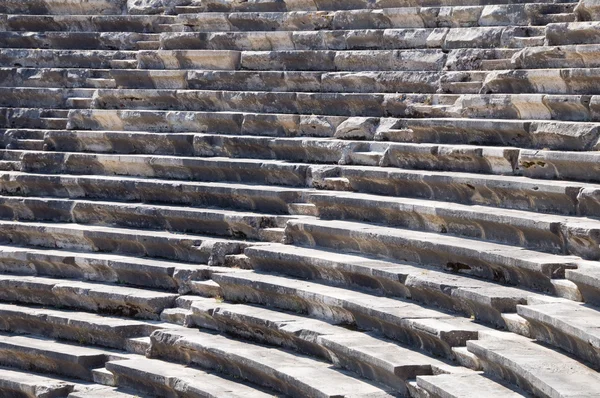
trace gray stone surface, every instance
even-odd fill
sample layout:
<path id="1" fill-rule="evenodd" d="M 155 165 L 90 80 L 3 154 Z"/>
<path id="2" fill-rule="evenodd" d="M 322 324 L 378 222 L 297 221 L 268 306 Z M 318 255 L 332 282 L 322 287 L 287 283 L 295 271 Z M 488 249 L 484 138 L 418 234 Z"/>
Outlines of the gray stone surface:
<path id="1" fill-rule="evenodd" d="M 584 365 L 554 350 L 541 346 L 526 338 L 515 336 L 503 338 L 490 338 L 482 340 L 467 342 L 467 348 L 481 358 L 484 368 L 491 373 L 504 378 L 539 396 L 546 397 L 592 397 L 597 394 L 598 373 Z"/>
<path id="2" fill-rule="evenodd" d="M 307 396 L 324 397 L 328 396 L 385 397 L 391 396 L 386 390 L 362 380 L 349 377 L 343 372 L 332 368 L 327 364 L 307 357 L 277 349 L 241 342 L 222 336 L 194 330 L 161 333 L 157 331 L 152 336 L 151 356 L 169 358 L 189 364 L 195 364 L 208 368 L 216 368 L 224 373 L 269 387 L 291 396 Z M 188 355 L 180 355 L 185 351 Z"/>
<path id="3" fill-rule="evenodd" d="M 600 2 L 594 0 L 31 0 L 4 0 L 0 6 L 0 363 L 0 396 L 24 398 L 167 397 L 261 397 L 265 396 L 455 398 L 528 396 L 564 398 L 597 397 L 600 386 L 597 325 L 600 300 L 600 169 L 597 165 L 600 146 Z"/>

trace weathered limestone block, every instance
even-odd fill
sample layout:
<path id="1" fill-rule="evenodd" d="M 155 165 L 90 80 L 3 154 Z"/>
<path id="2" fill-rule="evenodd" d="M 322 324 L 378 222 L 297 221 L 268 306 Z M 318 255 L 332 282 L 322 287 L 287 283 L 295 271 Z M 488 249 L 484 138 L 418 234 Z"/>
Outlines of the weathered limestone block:
<path id="1" fill-rule="evenodd" d="M 321 74 L 321 91 L 328 92 L 363 92 L 386 93 L 408 92 L 415 93 L 436 93 L 443 73 L 433 72 L 421 72 L 417 71 L 411 72 L 375 71 L 369 72 L 334 72 Z M 313 87 L 307 82 L 301 86 L 305 88 Z M 313 91 L 311 90 L 303 89 L 297 91 Z"/>
<path id="2" fill-rule="evenodd" d="M 0 379 L 0 388 L 4 394 L 28 397 L 38 397 L 43 398 L 48 397 L 73 395 L 69 394 L 74 390 L 74 383 L 62 380 L 34 374 L 24 371 L 19 371 L 14 369 L 2 368 L 2 379 Z"/>
<path id="3" fill-rule="evenodd" d="M 335 138 L 344 139 L 353 139 L 372 140 L 375 134 L 379 122 L 378 118 L 354 117 L 349 118 L 338 126 L 334 135 Z"/>
<path id="4" fill-rule="evenodd" d="M 569 150 L 578 151 L 591 149 L 598 145 L 598 140 L 600 137 L 600 125 L 591 123 L 580 123 L 550 122 L 533 122 L 530 126 L 529 133 L 531 137 L 532 145 L 537 148 L 548 148 L 562 150 Z"/>
<path id="5" fill-rule="evenodd" d="M 5 0 L 0 6 L 0 13 L 17 14 L 35 14 L 42 15 L 46 14 L 77 15 L 94 14 L 98 15 L 105 14 L 122 14 L 125 10 L 125 4 L 126 0 L 84 0 L 80 1 L 66 0 L 30 0 L 26 1 L 16 0 Z"/>
<path id="6" fill-rule="evenodd" d="M 163 50 L 159 51 L 141 51 L 136 54 L 140 69 L 190 69 L 194 68 L 203 69 L 226 70 L 232 70 L 239 69 L 241 53 L 237 51 L 229 51 L 225 50 L 221 51 L 185 50 Z"/>
<path id="7" fill-rule="evenodd" d="M 538 396 L 549 396 L 544 392 L 551 391 L 557 396 L 577 395 L 582 396 L 595 396 L 600 377 L 597 372 L 572 358 L 564 355 L 551 348 L 545 347 L 521 336 L 513 334 L 509 336 L 497 337 L 492 336 L 467 342 L 467 349 L 478 356 L 481 360 L 485 371 L 504 378 L 514 384 L 518 384 L 521 388 Z"/>
<path id="8" fill-rule="evenodd" d="M 558 47 L 531 47 L 521 50 L 512 56 L 511 62 L 514 68 L 521 69 L 560 68 L 591 68 L 600 66 L 600 45 L 594 44 L 584 44 L 580 45 L 570 45 Z"/>
<path id="9" fill-rule="evenodd" d="M 338 52 L 335 56 L 335 66 L 337 70 L 365 71 L 374 70 L 388 70 L 392 71 L 396 70 L 409 71 L 437 71 L 441 70 L 446 60 L 446 56 L 441 50 L 395 50 L 373 51 L 360 51 Z"/>
<path id="10" fill-rule="evenodd" d="M 450 29 L 444 41 L 443 47 L 446 49 L 469 48 L 496 48 L 501 46 L 501 39 L 504 28 L 492 27 L 488 28 L 484 28 L 476 27 L 478 28 L 458 29 Z"/>
<path id="11" fill-rule="evenodd" d="M 581 190 L 578 195 L 578 210 L 581 215 L 585 215 L 597 217 L 600 216 L 600 188 L 596 187 L 589 187 Z"/>
<path id="12" fill-rule="evenodd" d="M 594 44 L 600 42 L 600 22 L 575 22 L 571 23 L 560 23 L 550 24 L 546 26 L 546 44 L 550 46 L 581 44 Z"/>
<path id="13" fill-rule="evenodd" d="M 192 0 L 127 0 L 127 12 L 132 15 L 139 14 L 152 14 L 169 13 L 176 6 L 189 4 Z"/>
<path id="14" fill-rule="evenodd" d="M 508 5 L 499 4 L 495 5 L 488 5 L 483 8 L 481 15 L 478 21 L 479 25 L 484 26 L 500 26 L 523 25 L 527 24 L 529 20 L 528 16 L 524 8 L 521 4 L 512 4 Z"/>
<path id="15" fill-rule="evenodd" d="M 533 178 L 558 179 L 567 179 L 585 181 L 600 182 L 600 157 L 598 153 L 580 152 L 532 151 L 534 150 L 521 150 L 519 160 L 520 167 L 524 175 Z"/>
<path id="16" fill-rule="evenodd" d="M 442 7 L 436 9 L 437 13 L 436 17 L 437 21 L 437 26 L 444 27 L 450 27 L 454 28 L 459 27 L 467 27 L 476 26 L 477 22 L 481 15 L 483 8 L 477 5 L 451 5 L 443 1 L 426 4 L 419 2 L 414 2 L 424 6 L 429 5 L 434 6 L 438 5 Z M 422 12 L 427 13 L 426 8 Z M 450 6 L 443 6 L 447 4 Z"/>
<path id="17" fill-rule="evenodd" d="M 240 61 L 242 69 L 257 70 L 314 70 L 314 65 L 319 65 L 319 70 L 335 70 L 334 60 L 335 56 L 335 52 L 331 51 L 293 51 L 271 52 L 260 52 L 243 52 Z"/>
<path id="18" fill-rule="evenodd" d="M 478 70 L 501 69 L 508 69 L 510 64 L 510 58 L 519 50 L 513 49 L 504 49 L 500 48 L 492 49 L 477 49 L 467 48 L 465 49 L 458 49 L 450 51 L 444 69 L 450 71 L 469 71 Z M 492 63 L 503 60 L 507 61 L 507 66 L 499 68 Z"/>
<path id="19" fill-rule="evenodd" d="M 575 10 L 576 15 L 577 15 L 579 20 L 585 21 L 596 20 L 600 20 L 600 0 L 580 0 Z"/>
<path id="20" fill-rule="evenodd" d="M 502 48 L 519 48 L 530 47 L 543 46 L 545 42 L 544 29 L 541 27 L 527 27 L 515 26 L 513 27 L 508 27 L 503 29 L 501 33 L 500 46 Z"/>

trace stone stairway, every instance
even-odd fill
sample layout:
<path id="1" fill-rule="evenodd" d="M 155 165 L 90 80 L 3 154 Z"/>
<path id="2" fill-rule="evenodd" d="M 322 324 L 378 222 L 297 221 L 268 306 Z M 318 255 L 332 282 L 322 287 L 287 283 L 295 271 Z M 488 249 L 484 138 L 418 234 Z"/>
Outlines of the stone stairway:
<path id="1" fill-rule="evenodd" d="M 4 0 L 0 12 L 0 397 L 372 397 L 455 398 L 496 397 L 590 398 L 600 396 L 600 5 L 595 0 L 255 0 Z"/>

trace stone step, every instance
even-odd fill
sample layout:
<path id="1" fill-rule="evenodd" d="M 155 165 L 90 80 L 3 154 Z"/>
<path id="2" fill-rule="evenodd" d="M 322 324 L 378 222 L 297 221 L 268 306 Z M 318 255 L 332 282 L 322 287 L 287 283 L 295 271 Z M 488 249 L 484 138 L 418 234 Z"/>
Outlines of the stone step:
<path id="1" fill-rule="evenodd" d="M 35 139 L 19 139 L 13 141 L 7 145 L 8 150 L 9 149 L 33 150 L 39 151 L 44 149 L 44 141 Z"/>
<path id="2" fill-rule="evenodd" d="M 157 38 L 152 34 L 148 34 L 132 32 L 73 32 L 68 31 L 64 32 L 15 32 L 8 31 L 4 32 L 0 32 L 0 48 L 18 48 L 41 49 L 66 50 L 111 50 L 118 49 L 122 51 L 127 50 L 135 50 L 139 49 L 138 42 L 148 41 Z"/>
<path id="3" fill-rule="evenodd" d="M 4 139 L 10 139 L 19 140 L 23 139 L 44 140 L 46 130 L 30 129 L 7 129 L 2 132 Z"/>
<path id="4" fill-rule="evenodd" d="M 26 68 L 2 67 L 0 70 L 0 86 L 7 87 L 42 87 L 55 88 L 59 87 L 68 88 L 95 87 L 97 86 L 90 84 L 90 80 L 102 80 L 95 77 L 108 76 L 109 71 L 101 69 L 95 70 L 87 70 L 79 68 Z"/>
<path id="5" fill-rule="evenodd" d="M 170 24 L 176 22 L 176 16 L 157 15 L 73 15 L 75 14 L 51 15 L 8 14 L 4 22 L 4 26 L 7 31 L 29 31 L 44 32 L 59 31 L 82 32 L 124 32 L 155 33 L 163 31 L 160 27 L 161 24 Z"/>
<path id="6" fill-rule="evenodd" d="M 562 349 L 589 363 L 594 368 L 600 368 L 600 336 L 598 332 L 600 325 L 597 308 L 588 307 L 572 302 L 563 302 L 559 303 L 524 305 L 518 306 L 518 314 L 527 320 L 533 338 Z"/>
<path id="7" fill-rule="evenodd" d="M 63 397 L 71 397 L 70 393 L 74 391 L 77 387 L 77 383 L 69 380 L 64 380 L 55 377 L 17 370 L 12 368 L 0 367 L 0 395 L 7 397 L 42 398 Z"/>
<path id="8" fill-rule="evenodd" d="M 582 45 L 546 46 L 525 48 L 519 51 L 512 56 L 511 62 L 514 68 L 519 69 L 540 69 L 561 67 L 562 68 L 578 68 L 587 67 L 594 68 L 600 66 L 600 61 L 597 54 L 600 50 L 600 45 L 596 44 L 580 44 Z"/>
<path id="9" fill-rule="evenodd" d="M 592 397 L 597 394 L 597 388 L 600 378 L 597 372 L 593 370 L 562 353 L 535 343 L 528 339 L 514 335 L 498 337 L 493 337 L 467 342 L 467 349 L 479 357 L 483 364 L 485 372 L 502 378 L 537 396 L 546 398 L 562 396 L 569 397 Z"/>
<path id="10" fill-rule="evenodd" d="M 109 67 L 115 69 L 133 69 L 137 68 L 137 61 L 132 59 L 125 59 L 123 60 L 113 60 L 109 62 Z"/>
<path id="11" fill-rule="evenodd" d="M 137 49 L 140 50 L 159 50 L 160 48 L 160 41 L 156 40 L 147 40 L 145 41 L 138 41 L 137 45 Z"/>
<path id="12" fill-rule="evenodd" d="M 598 199 L 599 185 L 580 182 L 541 180 L 517 176 L 486 175 L 471 173 L 414 170 L 363 166 L 311 166 L 312 183 L 314 187 L 331 190 L 343 190 L 384 195 L 456 202 L 461 204 L 489 206 L 529 211 L 567 215 L 598 216 L 600 209 Z M 329 182 L 329 178 L 342 178 L 345 182 L 343 187 Z"/>
<path id="13" fill-rule="evenodd" d="M 22 336 L 0 335 L 0 364 L 29 371 L 46 372 L 88 381 L 92 381 L 93 369 L 104 367 L 105 363 L 111 360 L 126 359 L 121 353 L 84 346 L 64 343 L 45 338 Z"/>
<path id="14" fill-rule="evenodd" d="M 86 83 L 90 86 L 96 88 L 115 88 L 118 86 L 113 78 L 88 78 L 87 80 L 86 78 Z"/>
<path id="15" fill-rule="evenodd" d="M 367 118 L 308 114 L 304 115 L 264 113 L 167 111 L 77 109 L 69 112 L 69 129 L 160 132 L 170 133 L 191 131 L 206 133 L 291 137 L 305 136 L 332 137 L 354 130 L 361 132 L 362 136 L 356 135 L 352 138 L 373 139 L 383 141 L 414 143 L 487 145 L 574 151 L 596 150 L 600 148 L 600 123 L 539 120 L 444 118 Z M 4 108 L 8 113 L 15 112 L 9 108 Z"/>
<path id="16" fill-rule="evenodd" d="M 523 29 L 529 37 L 534 36 L 538 37 L 537 43 L 525 43 L 519 40 L 524 32 L 510 27 L 474 27 L 472 28 L 430 28 L 347 30 L 323 30 L 302 32 L 292 31 L 240 32 L 189 32 L 161 33 L 160 38 L 160 49 L 165 50 L 229 50 L 252 51 L 327 50 L 388 50 L 434 48 L 440 48 L 447 50 L 478 47 L 483 48 L 521 48 L 527 45 L 544 45 L 544 27 L 536 28 L 532 27 Z M 15 33 L 7 32 L 9 37 Z M 11 46 L 9 40 L 6 47 Z"/>
<path id="17" fill-rule="evenodd" d="M 547 41 L 547 45 L 553 46 L 579 44 L 592 44 L 597 43 L 600 39 L 600 35 L 597 30 L 600 26 L 600 21 L 588 21 L 586 22 L 552 23 L 547 25 L 545 34 Z"/>
<path id="18" fill-rule="evenodd" d="M 6 0 L 0 7 L 0 12 L 9 14 L 26 13 L 42 15 L 52 14 L 63 15 L 68 15 L 105 14 L 103 15 L 122 14 L 125 9 L 126 3 L 124 0 L 111 1 L 113 0 L 89 0 L 84 2 L 59 0 L 33 0 L 25 2 L 18 0 Z"/>
<path id="19" fill-rule="evenodd" d="M 390 3 L 373 3 L 367 0 L 359 0 L 347 2 L 343 2 L 326 0 L 316 0 L 310 3 L 288 0 L 281 1 L 275 0 L 268 0 L 255 3 L 224 2 L 219 0 L 208 0 L 199 4 L 194 4 L 194 12 L 269 12 L 302 11 L 316 11 L 370 9 L 378 9 L 383 6 L 392 5 L 395 7 L 413 7 L 419 3 L 410 0 L 396 1 Z M 433 0 L 427 2 L 427 5 L 432 7 L 439 6 L 451 7 L 458 6 L 478 6 L 485 5 L 488 3 L 480 0 L 468 0 L 464 1 L 450 0 Z M 518 1 L 510 0 L 498 0 L 493 3 L 511 5 L 517 3 L 536 3 L 540 1 L 532 0 Z M 568 3 L 572 1 L 567 0 L 562 2 Z"/>
<path id="20" fill-rule="evenodd" d="M 0 63 L 4 68 L 9 66 L 16 67 L 41 68 L 84 68 L 109 69 L 116 65 L 112 62 L 134 60 L 136 56 L 136 51 L 91 50 L 87 51 L 57 50 L 43 49 L 26 49 L 4 48 L 0 50 Z"/>
<path id="21" fill-rule="evenodd" d="M 80 93 L 72 89 L 50 88 L 30 88 L 0 87 L 0 106 L 6 107 L 25 108 L 32 108 L 39 107 L 63 109 L 72 107 L 73 103 L 68 103 L 66 99 L 76 96 Z"/>
<path id="22" fill-rule="evenodd" d="M 223 336 L 196 330 L 181 330 L 173 333 L 153 332 L 150 353 L 152 357 L 166 358 L 187 364 L 193 364 L 262 385 L 290 396 L 301 397 L 311 396 L 316 397 L 346 396 L 350 394 L 357 397 L 392 397 L 391 392 L 385 387 L 364 381 L 353 374 L 332 368 L 329 364 L 301 355 L 280 349 L 242 342 Z"/>
<path id="23" fill-rule="evenodd" d="M 110 74 L 116 79 L 118 88 L 156 89 L 240 90 L 249 91 L 304 92 L 353 92 L 394 93 L 399 92 L 422 93 L 474 94 L 485 93 L 489 94 L 512 93 L 517 89 L 522 93 L 568 94 L 600 94 L 600 87 L 595 84 L 600 68 L 572 68 L 570 69 L 533 69 L 513 71 L 445 71 L 441 72 L 423 71 L 322 72 L 306 71 L 279 71 L 171 70 L 135 69 L 111 70 Z M 30 78 L 24 74 L 31 69 L 14 69 L 6 71 L 5 83 L 14 86 L 27 86 L 50 85 L 46 80 L 39 81 L 37 74 Z M 64 81 L 64 85 L 74 84 L 70 81 Z M 39 73 L 47 71 L 43 69 Z"/>
<path id="24" fill-rule="evenodd" d="M 476 324 L 467 318 L 463 318 L 431 308 L 422 306 L 408 300 L 383 297 L 345 288 L 336 287 L 285 277 L 253 272 L 236 275 L 214 275 L 213 279 L 221 286 L 224 298 L 229 301 L 264 305 L 294 312 L 308 314 L 313 317 L 337 324 L 346 325 L 360 329 L 376 331 L 388 337 L 406 344 L 451 359 L 455 357 L 451 347 L 464 347 L 466 340 L 477 338 L 479 331 L 486 330 L 485 326 Z"/>
<path id="25" fill-rule="evenodd" d="M 205 281 L 191 281 L 189 282 L 191 290 L 191 293 L 197 295 L 201 297 L 213 298 L 218 299 L 222 296 L 222 291 L 217 283 L 211 280 L 207 280 Z"/>
<path id="26" fill-rule="evenodd" d="M 298 10 L 287 12 L 283 11 L 235 12 L 199 12 L 196 8 L 192 11 L 180 12 L 177 18 L 179 22 L 197 32 L 226 31 L 298 31 L 356 29 L 431 28 L 486 26 L 514 26 L 545 25 L 551 22 L 567 22 L 553 16 L 558 13 L 572 13 L 575 4 L 567 2 L 563 3 L 549 3 L 540 2 L 525 4 L 500 4 L 465 7 L 444 6 L 440 7 L 432 6 L 421 7 L 417 2 L 409 7 L 398 8 L 398 4 L 390 4 L 391 7 L 366 9 L 345 10 L 337 8 L 333 11 L 319 10 L 320 11 Z"/>
<path id="27" fill-rule="evenodd" d="M 126 350 L 129 339 L 149 336 L 154 330 L 175 326 L 158 322 L 145 322 L 138 320 L 105 316 L 83 312 L 50 309 L 11 304 L 0 304 L 0 313 L 2 317 L 0 324 L 0 330 L 6 333 L 30 334 L 39 335 L 62 340 L 74 341 L 80 344 L 89 344 L 124 350 Z"/>
<path id="28" fill-rule="evenodd" d="M 69 130 L 98 130 L 175 133 L 182 132 L 190 132 L 270 136 L 311 136 L 332 137 L 340 125 L 349 119 L 349 117 L 311 114 L 304 115 L 267 113 L 216 112 L 122 110 L 79 109 L 69 111 Z M 375 118 L 366 120 L 361 118 L 365 122 L 371 122 L 379 125 L 379 119 Z M 0 109 L 9 114 L 16 112 L 9 108 Z M 0 123 L 4 117 L 0 112 Z M 384 125 L 384 119 L 380 119 Z"/>
<path id="29" fill-rule="evenodd" d="M 416 72 L 390 71 L 368 72 L 316 72 L 294 71 L 256 71 L 190 70 L 148 70 L 130 69 L 128 70 L 112 70 L 111 74 L 115 79 L 119 88 L 154 89 L 180 89 L 264 91 L 287 92 L 402 92 L 435 93 L 438 88 L 440 77 L 443 75 L 439 72 Z M 28 80 L 22 84 L 30 84 Z M 37 80 L 30 83 L 37 84 Z"/>
<path id="30" fill-rule="evenodd" d="M 600 152 L 590 152 L 586 153 L 576 152 L 564 152 L 520 150 L 519 163 L 520 169 L 525 176 L 534 178 L 588 181 L 600 183 Z"/>
<path id="31" fill-rule="evenodd" d="M 327 138 L 281 138 L 246 136 L 229 136 L 221 134 L 167 133 L 134 133 L 95 131 L 47 131 L 44 142 L 46 149 L 56 151 L 110 153 L 132 154 L 137 153 L 170 155 L 273 159 L 301 162 L 317 163 L 390 166 L 414 169 L 448 170 L 502 174 L 515 174 L 519 150 L 515 148 L 496 148 L 471 146 L 352 141 L 343 136 L 344 141 L 334 140 Z M 347 135 L 356 134 L 355 138 L 369 138 L 366 124 L 362 130 L 352 130 L 349 125 Z M 594 173 L 595 163 L 590 166 L 590 174 Z M 580 157 L 593 161 L 596 156 Z M 588 163 L 581 162 L 584 169 Z M 577 177 L 577 173 L 572 173 L 572 177 Z"/>
<path id="32" fill-rule="evenodd" d="M 226 395 L 233 398 L 265 398 L 273 396 L 271 392 L 262 389 L 254 385 L 247 384 L 238 379 L 233 380 L 195 368 L 154 359 L 139 358 L 106 362 L 106 368 L 113 373 L 119 386 L 128 386 L 153 396 L 161 396 L 165 397 L 176 396 L 183 396 L 192 398 L 211 397 Z"/>
<path id="33" fill-rule="evenodd" d="M 446 56 L 442 50 L 430 49 L 421 49 L 417 50 L 381 50 L 331 51 L 313 50 L 275 51 L 196 50 L 175 50 L 139 51 L 137 55 L 139 69 L 195 69 L 236 70 L 240 69 L 253 70 L 334 71 L 440 71 L 444 66 Z M 0 60 L 4 59 L 0 52 Z M 584 67 L 594 67 L 590 65 Z"/>
<path id="34" fill-rule="evenodd" d="M 542 302 L 546 297 L 524 289 L 520 289 L 460 275 L 447 273 L 430 266 L 420 266 L 405 262 L 389 262 L 361 256 L 335 253 L 330 251 L 303 248 L 286 245 L 274 245 L 269 247 L 259 248 L 249 248 L 245 251 L 256 271 L 274 272 L 298 278 L 329 281 L 340 286 L 352 286 L 377 292 L 379 294 L 396 296 L 411 299 L 428 305 L 459 312 L 480 322 L 489 323 L 496 327 L 506 328 L 506 322 L 501 316 L 505 313 L 516 313 L 518 304 L 525 304 L 528 297 L 535 297 Z"/>
<path id="35" fill-rule="evenodd" d="M 307 246 L 315 246 L 348 252 L 354 252 L 420 264 L 440 267 L 445 270 L 462 273 L 504 283 L 532 288 L 540 291 L 561 294 L 551 280 L 564 278 L 566 269 L 576 268 L 579 258 L 574 256 L 560 256 L 528 250 L 518 247 L 440 234 L 343 221 L 317 220 L 288 221 L 286 232 L 286 242 Z"/>
<path id="36" fill-rule="evenodd" d="M 131 286 L 176 291 L 183 294 L 190 290 L 189 282 L 209 279 L 213 273 L 228 272 L 245 272 L 234 268 L 174 262 L 157 259 L 132 257 L 103 253 L 70 252 L 72 251 L 42 249 L 30 247 L 0 246 L 1 269 L 3 272 L 64 278 L 79 279 L 102 282 L 126 284 Z"/>
<path id="37" fill-rule="evenodd" d="M 4 160 L 0 161 L 0 170 L 3 171 L 19 171 L 21 166 L 20 167 L 20 162 L 16 161 L 7 161 Z"/>
<path id="38" fill-rule="evenodd" d="M 525 393 L 517 390 L 513 386 L 493 380 L 479 373 L 462 373 L 460 374 L 449 374 L 430 376 L 417 376 L 417 385 L 426 391 L 431 397 L 450 398 L 483 396 L 491 398 L 512 398 L 527 397 Z"/>
<path id="39" fill-rule="evenodd" d="M 227 255 L 240 253 L 249 243 L 247 242 L 195 235 L 178 234 L 165 231 L 153 231 L 125 228 L 119 228 L 94 225 L 85 225 L 70 223 L 53 223 L 1 221 L 0 239 L 2 244 L 31 245 L 41 247 L 66 249 L 79 251 L 106 252 L 131 255 L 156 257 L 179 261 L 213 265 L 218 265 L 224 262 Z"/>
<path id="40" fill-rule="evenodd" d="M 149 155 L 121 155 L 25 151 L 21 157 L 23 171 L 36 173 L 67 174 L 81 174 L 116 175 L 202 181 L 223 181 L 280 185 L 305 187 L 309 165 L 289 163 L 275 160 L 247 159 L 184 157 Z"/>
<path id="41" fill-rule="evenodd" d="M 587 95 L 596 94 L 600 91 L 600 89 L 596 84 L 600 70 L 597 68 L 565 68 L 561 69 L 520 69 L 501 71 L 491 71 L 485 74 L 485 78 L 481 85 L 475 86 L 475 90 L 467 92 L 472 94 L 483 93 L 491 94 L 496 93 L 510 93 L 514 92 L 523 93 L 571 94 Z M 463 72 L 455 75 L 444 75 L 445 78 L 451 79 L 455 76 L 468 76 L 472 74 Z"/>
<path id="42" fill-rule="evenodd" d="M 166 180 L 120 176 L 63 175 L 59 176 L 18 172 L 2 172 L 0 179 L 0 193 L 33 196 L 39 195 L 70 198 L 126 201 L 184 205 L 189 206 L 214 207 L 265 212 L 273 214 L 290 214 L 290 206 L 304 203 L 304 198 L 312 189 L 220 182 L 201 182 Z M 16 152 L 8 151 L 3 153 L 11 155 Z"/>
<path id="43" fill-rule="evenodd" d="M 417 143 L 501 145 L 541 149 L 546 148 L 555 150 L 576 151 L 596 150 L 600 149 L 600 125 L 593 123 L 581 123 L 541 120 L 476 119 L 458 118 L 446 118 L 410 119 L 400 119 L 387 131 L 383 130 L 379 132 L 380 139 Z"/>
<path id="44" fill-rule="evenodd" d="M 596 262 L 581 262 L 577 269 L 567 270 L 566 274 L 566 278 L 577 286 L 582 295 L 585 302 L 591 305 L 600 306 L 600 270 Z M 583 233 L 583 228 L 581 230 Z"/>
<path id="45" fill-rule="evenodd" d="M 382 117 L 448 118 L 453 117 L 474 118 L 531 119 L 573 121 L 600 121 L 600 96 L 586 97 L 570 95 L 522 94 L 492 94 L 488 95 L 355 93 L 277 92 L 249 91 L 239 92 L 211 90 L 137 90 L 130 89 L 120 90 L 100 89 L 94 96 L 94 108 L 106 109 L 205 111 L 228 112 L 244 112 L 298 114 L 313 114 L 343 116 Z M 47 89 L 23 88 L 7 96 L 6 102 L 11 96 L 21 100 L 22 93 L 28 94 Z M 57 89 L 44 95 L 66 96 L 67 92 Z"/>
<path id="46" fill-rule="evenodd" d="M 91 98 L 80 98 L 70 97 L 72 98 L 67 98 L 65 103 L 67 108 L 89 108 L 91 107 L 93 102 Z"/>
<path id="47" fill-rule="evenodd" d="M 83 389 L 69 394 L 67 398 L 140 398 L 139 392 L 135 391 L 130 391 L 119 388 L 107 387 L 94 387 Z"/>
<path id="48" fill-rule="evenodd" d="M 166 308 L 174 306 L 178 294 L 122 286 L 61 279 L 55 279 L 37 276 L 0 275 L 0 299 L 4 301 L 27 304 L 36 304 L 46 306 L 62 307 L 121 316 L 126 316 L 158 320 L 160 316 L 160 312 Z"/>
<path id="49" fill-rule="evenodd" d="M 464 370 L 414 350 L 403 347 L 394 342 L 369 334 L 353 331 L 321 321 L 295 315 L 252 306 L 217 303 L 209 299 L 192 303 L 192 317 L 195 325 L 240 336 L 253 341 L 280 346 L 325 359 L 339 367 L 356 372 L 363 377 L 377 381 L 389 386 L 403 394 L 407 393 L 406 382 L 418 375 L 463 372 Z"/>
<path id="50" fill-rule="evenodd" d="M 372 222 L 412 229 L 442 233 L 503 243 L 557 254 L 564 253 L 576 255 L 589 260 L 600 260 L 600 253 L 594 231 L 600 227 L 600 223 L 590 218 L 572 217 L 536 213 L 525 211 L 418 199 L 382 196 L 357 193 L 330 192 L 309 194 L 308 200 L 316 206 L 318 216 L 322 219 L 335 220 L 351 220 Z"/>
<path id="51" fill-rule="evenodd" d="M 50 130 L 55 129 L 66 129 L 69 120 L 58 113 L 65 110 L 57 109 L 29 108 L 15 108 L 5 107 L 0 109 L 0 128 L 5 129 L 18 129 L 22 128 L 29 129 L 46 129 Z"/>
<path id="52" fill-rule="evenodd" d="M 203 234 L 232 237 L 246 239 L 260 240 L 264 229 L 285 227 L 286 222 L 297 217 L 282 216 L 212 209 L 194 209 L 169 206 L 74 200 L 42 197 L 38 198 L 26 197 L 10 197 L 0 196 L 0 218 L 24 221 L 46 221 L 123 227 L 169 231 L 174 232 Z"/>
<path id="53" fill-rule="evenodd" d="M 69 121 L 66 117 L 57 116 L 53 111 L 60 111 L 65 109 L 52 110 L 50 113 L 42 108 L 5 108 L 0 108 L 0 128 L 5 129 L 31 129 L 62 130 L 66 129 Z"/>

